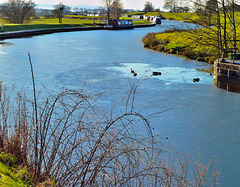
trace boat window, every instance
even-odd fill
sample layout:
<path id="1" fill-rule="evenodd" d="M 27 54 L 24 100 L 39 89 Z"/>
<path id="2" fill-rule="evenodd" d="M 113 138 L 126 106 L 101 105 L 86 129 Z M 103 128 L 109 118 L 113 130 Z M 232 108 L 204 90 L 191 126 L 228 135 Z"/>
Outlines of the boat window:
<path id="1" fill-rule="evenodd" d="M 121 25 L 121 21 L 119 21 L 118 24 Z"/>

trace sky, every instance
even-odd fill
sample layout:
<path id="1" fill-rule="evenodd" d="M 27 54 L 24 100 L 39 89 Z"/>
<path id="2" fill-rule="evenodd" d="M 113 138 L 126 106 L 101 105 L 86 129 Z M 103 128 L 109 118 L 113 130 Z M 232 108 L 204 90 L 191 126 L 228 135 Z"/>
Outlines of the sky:
<path id="1" fill-rule="evenodd" d="M 71 6 L 75 5 L 76 6 L 81 5 L 98 6 L 96 7 L 100 6 L 101 2 L 101 0 L 32 0 L 37 4 L 50 4 L 52 5 L 59 4 L 59 2 L 61 2 L 66 5 L 71 5 Z M 124 8 L 129 9 L 140 9 L 140 10 L 144 8 L 144 3 L 145 5 L 146 1 L 150 1 L 154 6 L 156 8 L 161 8 L 164 0 L 122 0 L 123 4 L 124 4 Z M 8 0 L 0 0 L 0 3 L 6 2 Z"/>

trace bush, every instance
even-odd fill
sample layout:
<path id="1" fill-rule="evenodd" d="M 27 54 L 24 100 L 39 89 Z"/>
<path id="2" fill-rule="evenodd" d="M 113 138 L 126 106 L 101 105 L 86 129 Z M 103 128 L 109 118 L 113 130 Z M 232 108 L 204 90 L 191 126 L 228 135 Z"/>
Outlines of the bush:
<path id="1" fill-rule="evenodd" d="M 138 86 L 143 80 L 139 79 L 131 86 L 128 94 L 119 101 L 117 103 L 108 114 L 100 112 L 96 105 L 96 100 L 101 94 L 95 96 L 91 96 L 82 90 L 80 91 L 66 89 L 59 93 L 47 90 L 39 95 L 46 97 L 40 98 L 25 104 L 22 94 L 18 94 L 17 107 L 7 107 L 13 109 L 11 114 L 15 113 L 13 119 L 17 119 L 15 123 L 13 139 L 7 145 L 6 150 L 21 155 L 25 147 L 27 152 L 30 175 L 26 167 L 19 173 L 19 177 L 31 184 L 31 175 L 35 185 L 46 186 L 52 185 L 63 186 L 146 186 L 150 184 L 158 186 L 202 186 L 206 183 L 204 180 L 208 170 L 199 168 L 196 175 L 189 174 L 187 167 L 189 167 L 188 160 L 182 159 L 170 152 L 161 150 L 161 142 L 157 141 L 152 132 L 152 128 L 149 122 L 150 117 L 155 117 L 158 113 L 153 114 L 146 117 L 135 110 L 134 103 L 136 90 Z M 145 129 L 144 133 L 136 131 L 135 126 Z M 196 177 L 191 181 L 186 177 L 190 175 Z M 124 104 L 124 108 L 122 112 L 122 105 L 118 108 L 119 104 Z M 17 162 L 16 160 L 13 162 L 6 162 L 12 164 Z M 211 183 L 216 182 L 215 177 Z M 29 144 L 24 144 L 25 140 Z"/>
<path id="2" fill-rule="evenodd" d="M 161 43 L 160 42 L 157 38 L 156 39 L 155 33 L 149 33 L 143 38 L 144 46 L 144 47 L 148 48 L 153 49 L 153 47 Z"/>
<path id="3" fill-rule="evenodd" d="M 17 162 L 17 158 L 8 153 L 4 152 L 3 151 L 0 155 L 0 162 L 1 162 L 7 166 L 9 167 L 13 167 Z"/>
<path id="4" fill-rule="evenodd" d="M 216 59 L 220 56 L 218 56 L 217 48 L 212 45 L 207 45 L 208 43 L 207 39 L 201 36 L 199 36 L 197 31 L 191 30 L 171 29 L 173 30 L 167 30 L 161 33 L 148 33 L 143 39 L 144 47 L 155 50 L 165 52 L 169 52 L 167 53 L 181 55 L 190 59 L 209 62 L 209 63 L 213 63 L 215 59 Z"/>
<path id="5" fill-rule="evenodd" d="M 17 175 L 19 178 L 20 179 L 23 181 L 28 185 L 33 185 L 34 180 L 33 179 L 31 172 L 28 170 L 27 166 L 21 167 L 23 166 L 20 166 L 17 171 L 18 171 Z"/>

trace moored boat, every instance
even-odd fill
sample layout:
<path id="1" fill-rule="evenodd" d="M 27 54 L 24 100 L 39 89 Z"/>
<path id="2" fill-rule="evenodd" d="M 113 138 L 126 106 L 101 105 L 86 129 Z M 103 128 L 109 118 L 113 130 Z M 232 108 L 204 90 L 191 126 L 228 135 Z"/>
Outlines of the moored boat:
<path id="1" fill-rule="evenodd" d="M 134 29 L 133 21 L 131 20 L 127 20 L 123 19 L 121 20 L 111 19 L 110 21 L 109 19 L 108 25 L 104 26 L 105 29 L 110 30 L 115 30 L 130 29 Z"/>
<path id="2" fill-rule="evenodd" d="M 156 24 L 161 24 L 162 22 L 161 23 L 161 18 L 162 17 L 158 16 L 156 18 L 156 22 L 155 20 Z"/>

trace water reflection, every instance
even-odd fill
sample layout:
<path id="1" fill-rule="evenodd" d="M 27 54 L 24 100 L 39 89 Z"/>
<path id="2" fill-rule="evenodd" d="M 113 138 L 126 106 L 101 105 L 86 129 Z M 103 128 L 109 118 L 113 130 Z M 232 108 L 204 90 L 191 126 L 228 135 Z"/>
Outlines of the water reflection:
<path id="1" fill-rule="evenodd" d="M 12 44 L 14 43 L 9 42 L 0 42 L 0 47 L 7 47 L 15 44 Z"/>
<path id="2" fill-rule="evenodd" d="M 240 78 L 239 80 L 240 75 L 239 72 L 240 68 L 239 64 L 233 63 L 229 63 L 223 62 L 219 60 L 216 60 L 214 63 L 214 86 L 232 92 L 240 93 Z"/>
<path id="3" fill-rule="evenodd" d="M 15 44 L 11 43 L 12 42 L 0 42 L 0 54 L 7 54 L 7 53 L 2 51 L 1 49 L 5 47 L 7 47 Z"/>
<path id="4" fill-rule="evenodd" d="M 227 91 L 238 93 L 240 93 L 240 84 L 239 82 L 235 82 L 220 80 L 215 78 L 214 81 L 213 85 L 216 87 L 223 89 L 225 89 Z"/>

